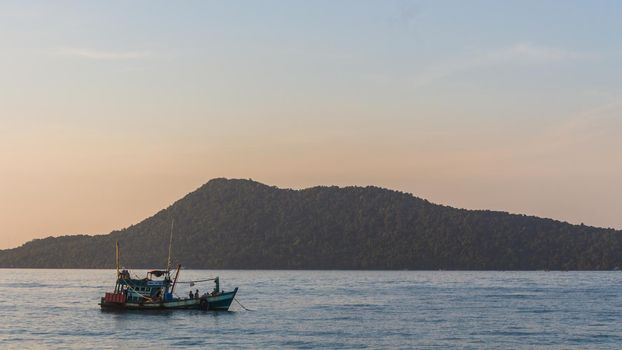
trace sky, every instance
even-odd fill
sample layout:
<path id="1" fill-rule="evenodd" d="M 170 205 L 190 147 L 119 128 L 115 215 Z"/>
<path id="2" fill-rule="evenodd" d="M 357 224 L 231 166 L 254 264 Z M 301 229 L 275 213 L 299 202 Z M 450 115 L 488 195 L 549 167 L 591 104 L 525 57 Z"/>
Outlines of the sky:
<path id="1" fill-rule="evenodd" d="M 138 223 L 215 177 L 246 178 L 285 188 L 303 188 L 319 185 L 373 185 L 409 192 L 433 202 L 467 209 L 487 209 L 541 216 L 574 223 L 622 229 L 622 2 L 618 1 L 229 1 L 1 1 L 0 9 L 0 249 L 15 247 L 35 238 L 71 234 L 103 234 Z"/>

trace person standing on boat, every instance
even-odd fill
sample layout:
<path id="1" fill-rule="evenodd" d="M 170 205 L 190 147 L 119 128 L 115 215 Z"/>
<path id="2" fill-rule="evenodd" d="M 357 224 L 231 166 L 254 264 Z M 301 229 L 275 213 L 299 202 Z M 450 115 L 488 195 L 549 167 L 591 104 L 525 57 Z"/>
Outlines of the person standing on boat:
<path id="1" fill-rule="evenodd" d="M 189 298 L 192 299 L 194 299 L 193 293 L 191 289 L 189 293 Z"/>
<path id="2" fill-rule="evenodd" d="M 200 290 L 196 289 L 195 294 L 195 298 L 198 299 L 199 299 L 199 291 Z"/>
<path id="3" fill-rule="evenodd" d="M 215 287 L 212 292 L 212 296 L 218 295 L 220 291 L 219 282 L 219 277 L 216 277 L 214 281 L 215 283 Z"/>

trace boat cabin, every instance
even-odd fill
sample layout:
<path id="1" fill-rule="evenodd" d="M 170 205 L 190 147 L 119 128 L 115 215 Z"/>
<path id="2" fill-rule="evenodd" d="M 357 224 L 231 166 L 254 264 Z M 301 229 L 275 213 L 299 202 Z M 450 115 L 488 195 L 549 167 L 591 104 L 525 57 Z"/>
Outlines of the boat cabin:
<path id="1" fill-rule="evenodd" d="M 173 300 L 173 296 L 170 291 L 171 283 L 170 272 L 165 270 L 152 270 L 147 272 L 147 277 L 142 279 L 130 278 L 128 270 L 123 270 L 120 273 L 115 286 L 114 294 L 124 294 L 126 302 L 132 302 L 137 303 Z"/>

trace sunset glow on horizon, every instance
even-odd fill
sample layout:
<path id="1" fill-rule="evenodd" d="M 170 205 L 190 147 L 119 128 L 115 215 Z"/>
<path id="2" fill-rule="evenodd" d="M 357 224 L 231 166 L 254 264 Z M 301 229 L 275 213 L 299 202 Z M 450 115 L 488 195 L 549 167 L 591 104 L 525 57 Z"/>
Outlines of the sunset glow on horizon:
<path id="1" fill-rule="evenodd" d="M 72 234 L 103 234 L 140 222 L 215 177 L 246 178 L 284 188 L 304 188 L 319 185 L 372 185 L 408 192 L 436 203 L 470 209 L 486 209 L 540 216 L 574 223 L 622 229 L 622 40 L 622 2 L 613 1 L 469 1 L 300 1 L 76 2 L 10 1 L 0 5 L 0 249 L 15 247 L 35 238 Z"/>

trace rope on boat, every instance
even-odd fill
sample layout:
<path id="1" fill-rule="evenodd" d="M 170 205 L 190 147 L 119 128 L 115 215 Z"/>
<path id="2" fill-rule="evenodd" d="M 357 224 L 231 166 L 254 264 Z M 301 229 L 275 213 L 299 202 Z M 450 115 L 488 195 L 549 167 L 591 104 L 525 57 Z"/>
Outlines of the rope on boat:
<path id="1" fill-rule="evenodd" d="M 242 305 L 237 299 L 238 298 L 234 298 L 234 299 L 244 310 L 249 311 L 255 311 L 250 309 L 249 309 Z"/>
<path id="2" fill-rule="evenodd" d="M 155 301 L 154 300 L 154 299 L 149 296 L 148 296 L 137 291 L 131 284 L 127 279 L 123 279 L 126 283 L 127 287 L 131 290 L 136 294 L 151 302 Z M 177 283 L 191 284 L 208 281 L 212 281 L 216 279 L 217 278 L 212 278 L 208 279 L 191 281 L 178 281 Z M 181 298 L 175 293 L 173 294 L 179 298 Z M 136 276 L 137 278 L 138 280 L 138 276 Z M 244 308 L 241 304 L 240 305 Z"/>
<path id="3" fill-rule="evenodd" d="M 130 289 L 135 293 L 139 295 L 145 299 L 151 302 L 153 302 L 153 298 L 150 297 L 140 293 L 134 288 L 133 287 L 130 283 L 129 284 L 125 278 L 124 280 L 128 288 Z"/>
<path id="4" fill-rule="evenodd" d="M 200 280 L 186 281 L 179 281 L 175 283 L 187 284 L 190 284 L 202 282 L 211 281 L 215 280 L 217 278 L 211 278 L 207 279 Z"/>

